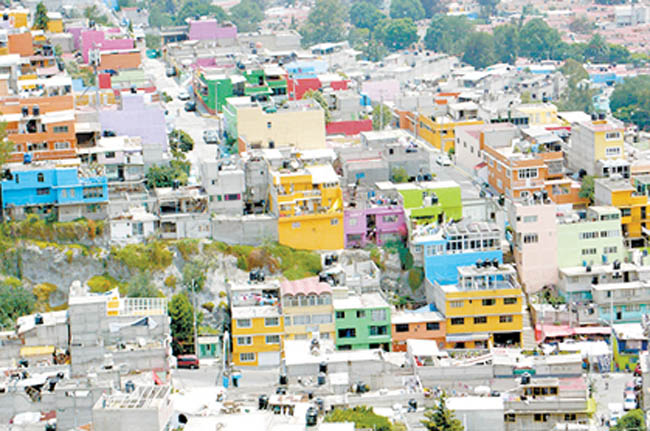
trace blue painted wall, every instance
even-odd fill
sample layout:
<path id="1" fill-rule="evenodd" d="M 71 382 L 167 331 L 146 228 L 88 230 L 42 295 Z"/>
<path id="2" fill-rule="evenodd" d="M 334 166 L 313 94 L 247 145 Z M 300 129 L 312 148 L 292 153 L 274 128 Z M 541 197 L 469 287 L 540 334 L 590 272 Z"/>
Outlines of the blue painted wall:
<path id="1" fill-rule="evenodd" d="M 503 261 L 503 255 L 501 250 L 480 251 L 452 251 L 444 250 L 442 254 L 427 255 L 427 245 L 439 245 L 446 249 L 446 240 L 440 241 L 433 241 L 426 243 L 422 243 L 424 255 L 424 266 L 426 278 L 432 283 L 437 282 L 441 285 L 454 284 L 458 283 L 458 276 L 457 267 L 462 266 L 474 265 L 478 260 L 490 260 L 497 259 L 501 264 Z"/>

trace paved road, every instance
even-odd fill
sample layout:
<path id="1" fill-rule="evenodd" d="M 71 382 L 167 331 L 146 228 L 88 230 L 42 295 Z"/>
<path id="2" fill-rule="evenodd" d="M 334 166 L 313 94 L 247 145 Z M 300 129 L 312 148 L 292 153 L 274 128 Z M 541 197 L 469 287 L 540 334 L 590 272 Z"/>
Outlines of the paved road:
<path id="1" fill-rule="evenodd" d="M 194 149 L 188 154 L 188 158 L 192 164 L 192 168 L 191 175 L 198 179 L 198 161 L 205 160 L 215 159 L 217 155 L 217 145 L 207 145 L 203 140 L 203 131 L 209 129 L 219 129 L 219 119 L 212 117 L 205 116 L 198 112 L 186 112 L 184 109 L 185 102 L 178 99 L 178 95 L 182 88 L 175 79 L 166 76 L 164 63 L 158 59 L 150 59 L 143 56 L 143 68 L 152 78 L 157 88 L 162 92 L 166 92 L 173 100 L 166 104 L 168 129 L 178 128 L 188 133 L 194 141 L 195 145 Z"/>

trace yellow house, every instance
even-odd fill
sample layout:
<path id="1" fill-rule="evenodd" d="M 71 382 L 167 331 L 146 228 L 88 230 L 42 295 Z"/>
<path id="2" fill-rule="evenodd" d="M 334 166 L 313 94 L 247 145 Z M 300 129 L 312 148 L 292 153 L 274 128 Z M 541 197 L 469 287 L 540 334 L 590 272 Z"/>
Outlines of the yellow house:
<path id="1" fill-rule="evenodd" d="M 272 210 L 278 217 L 278 233 L 279 243 L 295 248 L 313 250 L 318 249 L 329 250 L 342 249 L 344 245 L 342 191 L 340 187 L 338 177 L 331 165 L 316 165 L 303 167 L 300 159 L 293 159 L 284 164 L 282 168 L 272 171 L 273 185 L 270 199 Z"/>
<path id="2" fill-rule="evenodd" d="M 418 119 L 417 136 L 423 139 L 436 148 L 446 152 L 455 147 L 455 128 L 459 126 L 463 126 L 483 124 L 483 121 L 476 119 L 460 119 L 456 120 L 449 116 L 435 117 L 431 117 L 420 113 Z"/>
<path id="3" fill-rule="evenodd" d="M 25 9 L 13 9 L 2 13 L 8 15 L 10 22 L 13 28 L 17 28 L 28 27 L 29 14 L 29 10 Z"/>
<path id="4" fill-rule="evenodd" d="M 278 295 L 278 285 L 263 283 L 261 284 L 231 285 L 229 289 L 232 323 L 231 321 L 232 343 L 232 362 L 238 366 L 276 366 L 280 364 L 284 326 L 280 311 Z"/>
<path id="5" fill-rule="evenodd" d="M 517 281 L 516 269 L 509 265 L 500 265 L 496 268 L 491 264 L 486 266 L 478 265 L 458 267 L 459 283 L 454 285 L 441 285 L 437 283 L 428 287 L 438 310 L 444 314 L 446 321 L 446 348 L 488 348 L 494 346 L 508 346 L 521 345 L 523 325 L 523 292 Z"/>
<path id="6" fill-rule="evenodd" d="M 332 288 L 328 283 L 319 281 L 319 277 L 312 277 L 293 281 L 283 281 L 280 286 L 285 333 L 286 339 L 308 339 L 318 334 L 320 338 L 334 340 L 335 325 L 333 318 L 334 309 L 332 299 Z"/>
<path id="7" fill-rule="evenodd" d="M 60 33 L 64 32 L 62 15 L 57 12 L 48 12 L 47 17 L 48 15 L 47 31 L 53 33 Z"/>
<path id="8" fill-rule="evenodd" d="M 528 117 L 528 125 L 533 126 L 538 125 L 561 124 L 561 122 L 558 118 L 557 112 L 557 108 L 554 104 L 548 103 L 535 103 L 531 104 L 526 104 L 518 106 L 514 111 L 518 117 Z"/>
<path id="9" fill-rule="evenodd" d="M 587 174 L 599 177 L 619 174 L 628 178 L 630 171 L 630 164 L 625 160 L 624 137 L 624 128 L 622 123 L 607 119 L 602 114 L 595 120 L 572 123 L 571 130 L 570 146 L 567 156 L 569 167 L 577 171 L 584 170 Z"/>
<path id="10" fill-rule="evenodd" d="M 282 105 L 274 106 L 270 105 L 264 106 L 257 102 L 251 101 L 251 97 L 234 97 L 228 98 L 224 109 L 224 117 L 228 134 L 234 139 L 238 139 L 240 152 L 252 148 L 271 148 L 285 146 L 294 146 L 300 149 L 312 149 L 325 148 L 325 114 L 320 105 L 312 100 L 285 101 Z"/>

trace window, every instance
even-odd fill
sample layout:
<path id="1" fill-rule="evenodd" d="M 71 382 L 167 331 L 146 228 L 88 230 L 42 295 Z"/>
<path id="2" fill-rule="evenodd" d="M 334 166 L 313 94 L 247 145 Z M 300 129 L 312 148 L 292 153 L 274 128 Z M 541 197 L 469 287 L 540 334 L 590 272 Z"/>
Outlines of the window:
<path id="1" fill-rule="evenodd" d="M 106 152 L 105 154 L 105 158 L 107 159 L 111 159 L 115 158 L 116 155 L 114 151 L 113 153 L 112 151 L 110 152 Z"/>
<path id="2" fill-rule="evenodd" d="M 597 249 L 595 248 L 590 248 L 586 249 L 582 249 L 582 251 L 581 251 L 583 256 L 590 255 L 594 255 L 597 253 Z"/>
<path id="3" fill-rule="evenodd" d="M 581 240 L 588 239 L 595 239 L 599 237 L 599 233 L 597 232 L 581 232 L 579 236 L 579 237 Z"/>
<path id="4" fill-rule="evenodd" d="M 44 174 L 42 173 L 38 173 L 37 177 L 37 181 L 40 182 L 44 182 Z"/>
<path id="5" fill-rule="evenodd" d="M 606 133 L 605 138 L 607 140 L 615 140 L 620 139 L 620 132 L 616 131 L 618 132 L 610 132 Z"/>
<path id="6" fill-rule="evenodd" d="M 358 218 L 350 218 L 347 223 L 349 227 L 350 226 L 356 226 L 358 222 Z"/>
<path id="7" fill-rule="evenodd" d="M 485 306 L 492 306 L 496 304 L 496 300 L 492 298 L 488 299 L 483 299 L 482 301 L 482 305 Z"/>
<path id="8" fill-rule="evenodd" d="M 332 315 L 330 314 L 317 314 L 311 316 L 311 323 L 314 324 L 325 324 L 332 323 Z"/>
<path id="9" fill-rule="evenodd" d="M 330 220 L 330 224 L 333 225 L 338 225 L 339 220 L 336 218 L 334 218 Z"/>
<path id="10" fill-rule="evenodd" d="M 48 188 L 37 188 L 37 195 L 49 195 L 50 191 L 50 189 Z"/>
<path id="11" fill-rule="evenodd" d="M 67 198 L 67 189 L 62 189 L 61 192 L 61 198 Z"/>
<path id="12" fill-rule="evenodd" d="M 336 319 L 345 319 L 345 312 L 343 311 L 336 311 Z"/>
<path id="13" fill-rule="evenodd" d="M 267 335 L 265 338 L 266 344 L 279 344 L 280 342 L 280 336 L 278 335 Z"/>
<path id="14" fill-rule="evenodd" d="M 523 168 L 525 169 L 520 169 L 518 172 L 518 178 L 520 179 L 537 178 L 538 174 L 538 169 L 536 168 Z"/>
<path id="15" fill-rule="evenodd" d="M 237 319 L 236 324 L 237 322 L 237 328 L 251 328 L 252 326 L 251 319 Z"/>
<path id="16" fill-rule="evenodd" d="M 398 221 L 398 215 L 386 215 L 388 216 L 383 216 L 382 219 L 384 223 L 394 223 Z"/>
<path id="17" fill-rule="evenodd" d="M 431 331 L 440 329 L 440 325 L 439 322 L 427 322 L 426 325 L 426 330 Z"/>
<path id="18" fill-rule="evenodd" d="M 372 310 L 371 313 L 371 317 L 373 321 L 382 321 L 387 320 L 387 314 L 386 310 L 382 309 L 378 309 L 376 310 Z"/>
<path id="19" fill-rule="evenodd" d="M 452 309 L 453 308 L 462 308 L 464 304 L 464 301 L 460 300 L 458 301 L 451 301 L 450 305 Z"/>
<path id="20" fill-rule="evenodd" d="M 605 153 L 607 157 L 613 156 L 617 156 L 621 154 L 621 148 L 617 146 L 618 147 L 608 147 L 605 149 Z"/>
<path id="21" fill-rule="evenodd" d="M 625 311 L 630 312 L 636 312 L 640 311 L 640 305 L 638 304 L 629 304 L 625 306 Z"/>
<path id="22" fill-rule="evenodd" d="M 535 233 L 526 233 L 528 234 L 524 234 L 523 241 L 526 244 L 537 243 L 538 241 L 538 235 Z"/>
<path id="23" fill-rule="evenodd" d="M 83 190 L 83 198 L 85 199 L 98 198 L 102 198 L 103 196 L 103 188 L 101 187 L 84 187 Z"/>
<path id="24" fill-rule="evenodd" d="M 606 254 L 613 254 L 617 253 L 617 248 L 616 246 L 612 246 L 610 247 L 604 247 L 603 249 L 603 253 Z"/>
<path id="25" fill-rule="evenodd" d="M 396 324 L 395 327 L 396 332 L 408 332 L 409 330 L 409 324 Z"/>
<path id="26" fill-rule="evenodd" d="M 516 415 L 513 413 L 508 413 L 504 415 L 504 422 L 511 423 L 517 422 L 516 421 Z"/>
<path id="27" fill-rule="evenodd" d="M 365 318 L 365 311 L 361 310 L 357 310 L 356 313 L 356 317 L 359 318 Z"/>
<path id="28" fill-rule="evenodd" d="M 61 141 L 63 142 L 55 142 L 55 149 L 58 150 L 62 150 L 69 149 L 70 147 L 70 143 L 66 141 Z"/>
<path id="29" fill-rule="evenodd" d="M 272 124 L 271 122 L 267 122 L 267 128 L 270 129 L 272 128 Z"/>
<path id="30" fill-rule="evenodd" d="M 474 317 L 474 324 L 486 324 L 487 322 L 487 317 L 485 316 L 477 316 L 479 317 Z"/>
<path id="31" fill-rule="evenodd" d="M 461 317 L 451 318 L 451 325 L 463 325 L 464 323 L 464 318 Z"/>
<path id="32" fill-rule="evenodd" d="M 284 321 L 284 325 L 285 327 L 290 326 L 291 326 L 291 317 L 289 316 L 285 316 Z"/>
<path id="33" fill-rule="evenodd" d="M 578 416 L 574 413 L 565 413 L 564 416 L 564 421 L 567 422 L 576 421 L 577 417 Z"/>
<path id="34" fill-rule="evenodd" d="M 274 326 L 278 326 L 279 324 L 279 318 L 277 317 L 267 317 L 269 318 L 265 318 L 265 326 L 269 327 Z"/>
<path id="35" fill-rule="evenodd" d="M 240 362 L 254 362 L 255 360 L 255 353 L 240 353 Z"/>
<path id="36" fill-rule="evenodd" d="M 517 303 L 517 299 L 518 298 L 514 297 L 503 298 L 504 305 L 512 305 Z"/>
<path id="37" fill-rule="evenodd" d="M 300 222 L 293 222 L 292 224 L 292 228 L 295 229 L 301 228 L 300 227 Z"/>
<path id="38" fill-rule="evenodd" d="M 68 131 L 68 126 L 54 126 L 53 128 L 53 132 L 56 133 L 67 133 Z"/>
<path id="39" fill-rule="evenodd" d="M 513 321 L 513 316 L 511 315 L 503 315 L 499 317 L 499 322 L 502 323 L 512 323 Z"/>
<path id="40" fill-rule="evenodd" d="M 536 215 L 531 215 L 527 216 L 524 216 L 523 218 L 523 222 L 526 223 L 530 223 L 537 222 L 538 218 L 538 216 Z"/>
<path id="41" fill-rule="evenodd" d="M 306 325 L 311 323 L 311 316 L 309 315 L 297 315 L 293 317 L 293 324 L 296 325 Z"/>
<path id="42" fill-rule="evenodd" d="M 631 209 L 629 208 L 622 208 L 621 211 L 621 216 L 623 217 L 627 217 L 631 215 Z"/>
<path id="43" fill-rule="evenodd" d="M 387 335 L 388 333 L 388 326 L 370 326 L 370 336 L 376 336 Z"/>
<path id="44" fill-rule="evenodd" d="M 224 200 L 227 201 L 237 201 L 241 199 L 241 195 L 239 194 L 225 194 L 224 196 Z"/>
<path id="45" fill-rule="evenodd" d="M 239 346 L 243 346 L 252 345 L 252 337 L 250 336 L 247 336 L 243 337 L 237 337 L 237 343 Z"/>
<path id="46" fill-rule="evenodd" d="M 547 422 L 549 417 L 549 414 L 547 413 L 538 413 L 534 414 L 534 421 L 537 422 Z"/>
<path id="47" fill-rule="evenodd" d="M 19 174 L 15 174 L 15 180 L 16 184 L 19 184 Z"/>
<path id="48" fill-rule="evenodd" d="M 347 328 L 345 329 L 339 329 L 338 332 L 338 337 L 341 338 L 352 338 L 356 337 L 356 329 L 354 328 Z"/>

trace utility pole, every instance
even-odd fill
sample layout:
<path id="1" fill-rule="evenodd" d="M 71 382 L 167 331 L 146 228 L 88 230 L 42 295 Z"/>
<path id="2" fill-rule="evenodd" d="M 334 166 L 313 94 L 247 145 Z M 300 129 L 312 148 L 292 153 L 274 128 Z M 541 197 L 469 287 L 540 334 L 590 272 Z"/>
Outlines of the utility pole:
<path id="1" fill-rule="evenodd" d="M 192 278 L 191 285 L 193 296 L 193 315 L 194 343 L 194 352 L 198 357 L 198 341 L 197 326 L 196 309 L 197 305 L 196 301 L 196 297 L 195 280 L 193 279 Z"/>
<path id="2" fill-rule="evenodd" d="M 614 291 L 613 288 L 610 292 L 610 371 L 614 371 L 614 361 L 613 363 L 614 355 L 614 340 L 613 317 L 614 308 L 613 305 L 613 299 Z"/>

